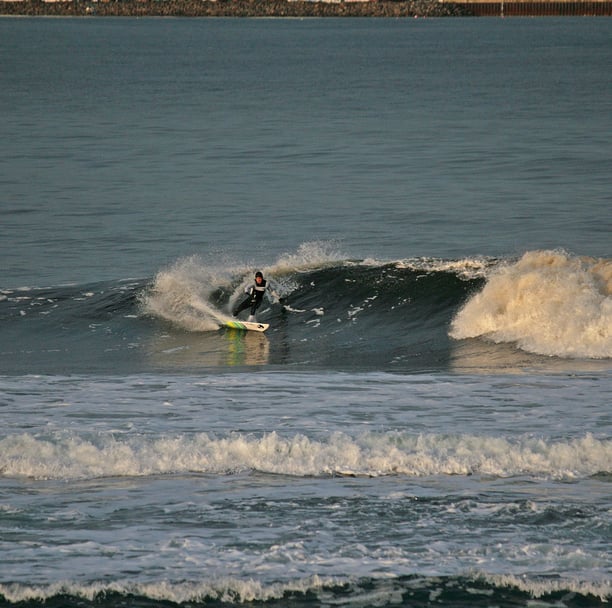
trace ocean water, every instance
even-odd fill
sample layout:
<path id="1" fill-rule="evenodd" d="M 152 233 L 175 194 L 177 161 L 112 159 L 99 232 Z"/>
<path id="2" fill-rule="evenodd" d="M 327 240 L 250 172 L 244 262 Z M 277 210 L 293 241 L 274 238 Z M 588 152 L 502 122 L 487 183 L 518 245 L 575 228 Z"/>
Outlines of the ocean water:
<path id="1" fill-rule="evenodd" d="M 319 606 L 605 607 L 612 597 L 612 171 L 612 21 L 603 18 L 519 19 L 2 19 L 0 23 L 0 588 L 0 607 Z M 267 300 L 257 317 L 271 326 L 264 335 L 226 330 L 222 326 L 256 270 L 262 270 L 284 301 Z"/>

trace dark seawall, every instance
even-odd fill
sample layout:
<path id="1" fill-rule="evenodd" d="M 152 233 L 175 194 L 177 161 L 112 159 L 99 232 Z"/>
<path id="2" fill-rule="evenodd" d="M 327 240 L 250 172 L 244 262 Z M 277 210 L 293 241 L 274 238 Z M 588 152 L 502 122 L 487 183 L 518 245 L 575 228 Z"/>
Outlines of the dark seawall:
<path id="1" fill-rule="evenodd" d="M 607 0 L 581 1 L 562 0 L 558 1 L 504 1 L 498 0 L 493 2 L 464 2 L 458 1 L 455 6 L 460 9 L 460 13 L 476 16 L 495 16 L 502 17 L 525 16 L 612 16 L 612 1 Z"/>

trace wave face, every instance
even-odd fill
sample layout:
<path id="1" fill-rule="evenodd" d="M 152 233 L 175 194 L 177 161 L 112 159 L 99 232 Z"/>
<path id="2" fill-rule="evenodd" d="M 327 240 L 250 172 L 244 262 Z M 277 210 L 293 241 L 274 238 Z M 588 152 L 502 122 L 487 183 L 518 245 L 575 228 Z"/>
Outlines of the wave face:
<path id="1" fill-rule="evenodd" d="M 388 262 L 345 259 L 320 247 L 309 246 L 263 270 L 286 299 L 286 308 L 272 305 L 262 311 L 260 318 L 271 324 L 287 346 L 287 362 L 276 356 L 273 361 L 325 366 L 404 368 L 413 366 L 424 369 L 458 365 L 466 350 L 465 341 L 473 339 L 470 357 L 505 359 L 503 353 L 513 352 L 513 356 L 500 365 L 512 365 L 527 353 L 565 359 L 609 359 L 612 355 L 612 261 L 576 257 L 561 251 L 529 251 L 516 261 L 479 258 L 456 260 L 417 259 Z M 238 298 L 251 270 L 237 269 L 221 281 L 217 270 L 190 258 L 159 274 L 145 300 L 145 310 L 189 331 L 215 330 Z M 493 344 L 511 346 L 511 351 L 492 348 Z M 522 358 L 536 365 L 538 360 Z"/>
<path id="2" fill-rule="evenodd" d="M 514 369 L 518 367 L 568 369 L 608 365 L 612 354 L 612 262 L 604 259 L 580 258 L 561 251 L 529 251 L 518 259 L 473 258 L 460 260 L 418 259 L 388 261 L 347 259 L 325 244 L 311 243 L 261 269 L 284 302 L 269 301 L 259 310 L 258 319 L 272 325 L 264 337 L 219 330 L 252 277 L 253 266 L 194 257 L 182 259 L 157 274 L 152 280 L 127 280 L 78 286 L 5 290 L 0 299 L 0 323 L 7 338 L 0 354 L 9 371 L 56 371 L 63 368 L 79 372 L 120 368 L 125 371 L 251 365 L 299 366 L 309 368 L 392 370 Z"/>
<path id="3" fill-rule="evenodd" d="M 421 369 L 446 366 L 450 357 L 448 324 L 453 314 L 469 293 L 483 283 L 481 272 L 488 262 L 425 260 L 383 262 L 372 260 L 349 260 L 325 245 L 313 243 L 302 246 L 296 253 L 282 257 L 272 265 L 261 269 L 279 295 L 284 298 L 284 305 L 270 303 L 259 311 L 258 318 L 272 325 L 266 335 L 271 347 L 266 353 L 265 362 L 277 365 L 296 365 L 319 368 L 368 369 L 417 367 Z M 242 267 L 220 269 L 190 257 L 159 273 L 143 299 L 143 311 L 189 332 L 216 331 L 243 293 L 243 288 L 252 278 L 253 269 Z"/>

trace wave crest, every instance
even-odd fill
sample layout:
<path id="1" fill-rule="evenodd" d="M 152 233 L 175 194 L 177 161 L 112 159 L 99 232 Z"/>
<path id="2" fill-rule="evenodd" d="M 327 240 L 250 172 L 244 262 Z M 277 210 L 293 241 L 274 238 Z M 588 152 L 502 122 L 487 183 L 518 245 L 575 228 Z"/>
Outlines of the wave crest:
<path id="1" fill-rule="evenodd" d="M 130 582 L 126 581 L 79 583 L 66 581 L 45 585 L 0 584 L 0 597 L 11 603 L 28 605 L 59 600 L 66 606 L 112 606 L 125 603 L 126 598 L 130 597 L 130 605 L 145 607 L 158 606 L 160 602 L 178 604 L 188 603 L 197 606 L 214 605 L 218 602 L 236 604 L 249 604 L 255 602 L 270 606 L 304 606 L 326 604 L 380 605 L 384 606 L 402 603 L 429 605 L 432 597 L 448 604 L 479 606 L 499 605 L 503 606 L 528 605 L 531 598 L 563 599 L 563 606 L 583 606 L 586 599 L 592 607 L 606 605 L 611 592 L 609 581 L 596 582 L 509 575 L 499 576 L 477 571 L 460 576 L 432 576 L 420 575 L 372 578 L 336 577 L 315 575 L 290 581 L 265 583 L 251 579 L 247 580 L 225 577 L 214 580 L 173 582 L 165 580 L 154 582 Z"/>
<path id="2" fill-rule="evenodd" d="M 10 436 L 0 441 L 0 469 L 2 476 L 44 479 L 81 479 L 105 477 L 195 473 L 222 475 L 249 470 L 300 477 L 336 475 L 363 476 L 405 475 L 417 477 L 435 475 L 488 475 L 503 477 L 522 475 L 541 476 L 559 479 L 572 479 L 608 472 L 612 456 L 612 442 L 595 438 L 591 434 L 569 441 L 557 441 L 538 438 L 511 440 L 495 437 L 463 435 L 450 436 L 434 434 L 412 435 L 398 432 L 368 433 L 358 437 L 335 433 L 324 439 L 316 440 L 300 434 L 286 438 L 272 432 L 259 437 L 237 434 L 216 438 L 202 432 L 194 435 L 151 439 L 139 438 L 123 442 L 107 437 L 92 439 L 62 434 L 45 439 L 26 435 Z"/>

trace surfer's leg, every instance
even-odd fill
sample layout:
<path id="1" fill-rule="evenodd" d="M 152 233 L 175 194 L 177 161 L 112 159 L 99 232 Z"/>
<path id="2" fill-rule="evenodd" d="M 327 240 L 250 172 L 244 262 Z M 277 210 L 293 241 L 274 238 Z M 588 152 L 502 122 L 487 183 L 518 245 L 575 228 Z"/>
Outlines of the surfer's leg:
<path id="1" fill-rule="evenodd" d="M 262 300 L 256 301 L 258 300 L 251 302 L 250 314 L 248 318 L 249 323 L 250 322 L 255 322 L 256 320 L 255 314 L 257 310 L 261 304 Z"/>
<path id="2" fill-rule="evenodd" d="M 246 298 L 234 311 L 232 316 L 237 317 L 239 313 L 246 309 L 251 305 L 251 301 L 250 297 Z"/>

